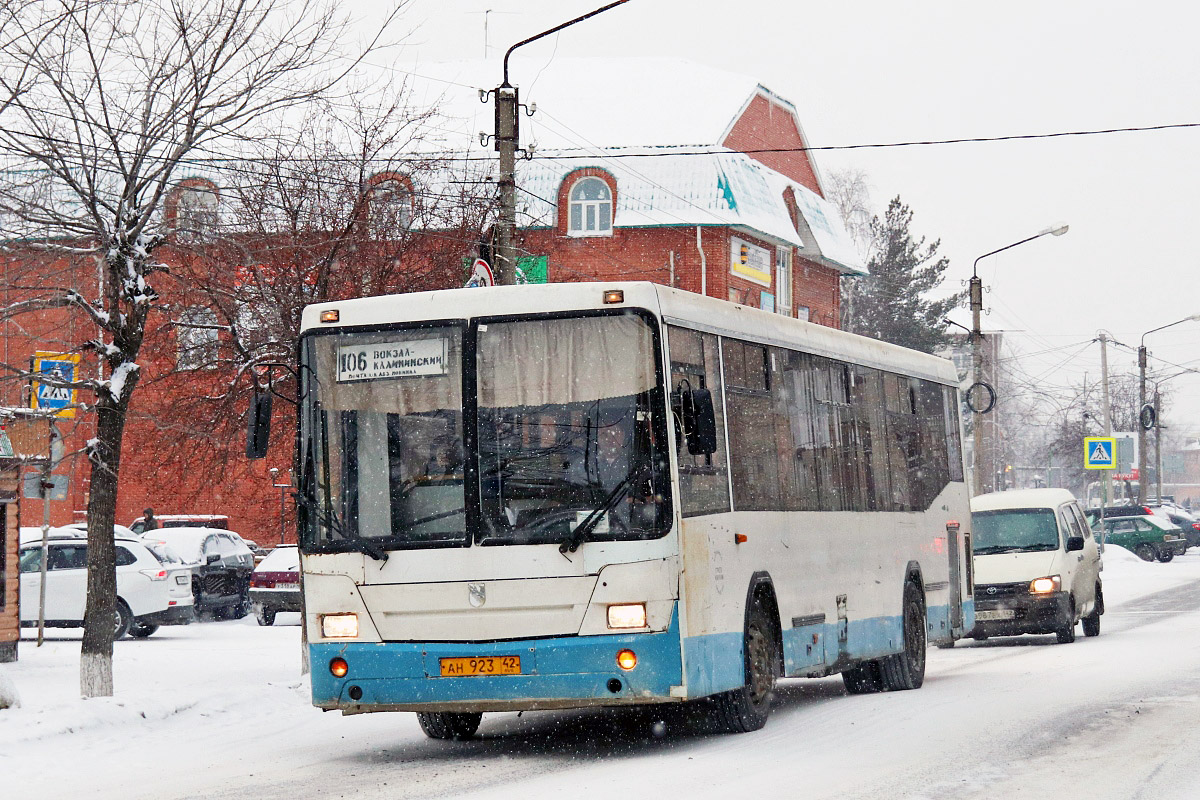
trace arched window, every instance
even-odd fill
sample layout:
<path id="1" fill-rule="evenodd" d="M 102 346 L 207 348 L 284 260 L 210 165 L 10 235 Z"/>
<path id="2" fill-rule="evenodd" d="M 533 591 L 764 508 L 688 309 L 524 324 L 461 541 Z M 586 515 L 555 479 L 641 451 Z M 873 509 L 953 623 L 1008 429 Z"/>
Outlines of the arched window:
<path id="1" fill-rule="evenodd" d="M 612 215 L 613 207 L 611 190 L 605 181 L 596 177 L 585 177 L 572 186 L 569 197 L 569 215 L 568 234 L 576 236 L 606 236 L 612 234 Z"/>
<path id="2" fill-rule="evenodd" d="M 392 173 L 382 173 L 371 178 L 368 190 L 367 205 L 368 224 L 374 233 L 386 236 L 408 230 L 411 224 L 413 198 L 409 182 L 402 176 Z"/>

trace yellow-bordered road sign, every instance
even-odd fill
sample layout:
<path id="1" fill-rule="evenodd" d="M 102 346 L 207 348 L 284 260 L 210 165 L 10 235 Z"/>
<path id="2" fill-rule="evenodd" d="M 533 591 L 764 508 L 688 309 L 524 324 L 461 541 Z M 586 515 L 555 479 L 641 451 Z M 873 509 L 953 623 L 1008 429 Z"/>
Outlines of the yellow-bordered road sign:
<path id="1" fill-rule="evenodd" d="M 78 391 L 74 387 L 60 385 L 63 383 L 72 383 L 77 381 L 80 358 L 79 354 L 48 353 L 39 351 L 33 356 L 33 374 L 55 378 L 53 382 L 39 380 L 35 377 L 32 381 L 31 404 L 33 409 L 48 410 L 54 411 L 56 417 L 74 418 Z"/>
<path id="2" fill-rule="evenodd" d="M 1090 470 L 1107 469 L 1116 469 L 1116 437 L 1085 437 L 1084 442 L 1085 468 Z"/>

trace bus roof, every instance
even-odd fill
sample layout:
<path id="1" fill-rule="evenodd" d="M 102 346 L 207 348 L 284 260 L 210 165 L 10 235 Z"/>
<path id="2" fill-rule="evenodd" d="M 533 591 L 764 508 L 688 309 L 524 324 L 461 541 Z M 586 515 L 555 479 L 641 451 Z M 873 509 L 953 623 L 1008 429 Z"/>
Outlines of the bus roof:
<path id="1" fill-rule="evenodd" d="M 645 308 L 672 324 L 835 358 L 956 386 L 959 380 L 952 361 L 854 334 L 678 289 L 648 282 L 582 282 L 453 289 L 360 298 L 309 305 L 303 312 L 301 331 L 346 327 L 379 326 L 404 322 L 623 308 Z M 624 302 L 618 305 L 604 304 L 604 292 L 615 289 L 624 291 Z M 320 313 L 336 309 L 340 314 L 337 322 L 320 322 Z"/>

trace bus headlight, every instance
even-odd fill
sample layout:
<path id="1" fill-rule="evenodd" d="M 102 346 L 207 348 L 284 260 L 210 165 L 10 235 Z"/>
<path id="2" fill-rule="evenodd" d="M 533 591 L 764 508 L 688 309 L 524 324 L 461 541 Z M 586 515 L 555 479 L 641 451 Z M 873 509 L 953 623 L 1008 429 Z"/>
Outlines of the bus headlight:
<path id="1" fill-rule="evenodd" d="M 352 613 L 322 615 L 321 619 L 322 629 L 323 638 L 358 638 L 358 628 L 357 615 Z"/>
<path id="2" fill-rule="evenodd" d="M 1029 586 L 1029 591 L 1033 594 L 1049 594 L 1057 592 L 1061 590 L 1061 577 L 1056 575 L 1034 579 Z"/>
<path id="3" fill-rule="evenodd" d="M 629 604 L 609 605 L 607 609 L 607 624 L 610 629 L 633 629 L 646 627 L 647 620 L 645 603 L 637 604 Z"/>

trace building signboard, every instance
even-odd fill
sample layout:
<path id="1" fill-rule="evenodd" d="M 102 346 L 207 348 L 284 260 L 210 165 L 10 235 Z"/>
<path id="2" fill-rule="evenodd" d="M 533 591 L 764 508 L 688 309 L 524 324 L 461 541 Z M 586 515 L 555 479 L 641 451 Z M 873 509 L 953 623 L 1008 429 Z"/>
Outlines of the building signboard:
<path id="1" fill-rule="evenodd" d="M 738 276 L 767 287 L 772 287 L 772 251 L 737 237 L 730 237 L 731 272 Z"/>

